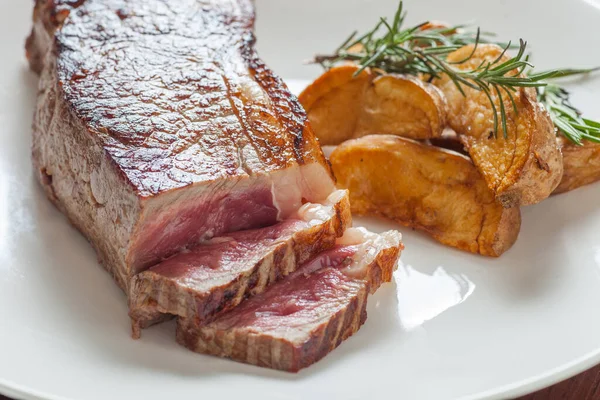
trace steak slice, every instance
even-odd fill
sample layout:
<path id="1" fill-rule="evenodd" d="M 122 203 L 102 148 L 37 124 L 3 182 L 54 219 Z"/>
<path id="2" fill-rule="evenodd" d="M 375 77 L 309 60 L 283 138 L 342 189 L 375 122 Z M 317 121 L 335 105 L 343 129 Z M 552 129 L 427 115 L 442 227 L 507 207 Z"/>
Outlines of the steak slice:
<path id="1" fill-rule="evenodd" d="M 198 325 L 220 311 L 228 310 L 238 305 L 244 298 L 264 291 L 268 285 L 295 270 L 300 265 L 324 250 L 331 248 L 351 223 L 351 217 L 347 191 L 340 190 L 335 192 L 322 204 L 306 203 L 293 215 L 284 221 L 269 227 L 232 233 L 226 237 L 215 238 L 172 257 L 133 278 L 130 290 L 130 311 L 134 337 L 140 337 L 140 329 L 162 320 L 166 313 L 194 320 Z"/>
<path id="2" fill-rule="evenodd" d="M 306 201 L 321 202 L 335 189 L 330 169 L 307 121 L 305 112 L 283 82 L 266 67 L 254 51 L 252 0 L 36 0 L 33 31 L 27 42 L 27 53 L 32 69 L 41 73 L 37 106 L 33 121 L 33 168 L 47 195 L 91 241 L 101 261 L 125 290 L 132 276 L 189 246 L 224 233 L 267 226 L 286 219 Z"/>
<path id="3" fill-rule="evenodd" d="M 333 249 L 327 250 L 305 264 L 298 270 L 264 292 L 249 299 L 231 311 L 220 314 L 211 323 L 199 325 L 192 319 L 178 318 L 177 339 L 179 343 L 194 351 L 224 357 L 259 366 L 295 372 L 316 362 L 333 350 L 344 340 L 356 332 L 366 320 L 367 295 L 376 291 L 382 283 L 390 281 L 402 248 L 399 232 L 391 231 L 378 235 L 359 228 L 350 228 Z"/>

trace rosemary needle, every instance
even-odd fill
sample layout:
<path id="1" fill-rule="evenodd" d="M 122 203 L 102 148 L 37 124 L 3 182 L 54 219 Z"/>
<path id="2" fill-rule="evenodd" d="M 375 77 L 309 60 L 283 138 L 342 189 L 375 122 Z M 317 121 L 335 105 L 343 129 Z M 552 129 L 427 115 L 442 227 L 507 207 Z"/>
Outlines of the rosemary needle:
<path id="1" fill-rule="evenodd" d="M 589 119 L 583 118 L 580 111 L 571 104 L 569 92 L 553 82 L 550 82 L 544 87 L 537 88 L 539 101 L 546 107 L 557 130 L 573 143 L 577 145 L 583 145 L 582 140 L 587 140 L 593 142 L 600 143 L 600 122 L 594 121 Z M 595 68 L 591 69 L 565 69 L 559 70 L 553 75 L 551 79 L 588 74 L 600 70 L 600 68 Z"/>
<path id="2" fill-rule="evenodd" d="M 505 44 L 503 54 L 496 60 L 483 62 L 473 69 L 459 69 L 455 66 L 472 58 L 478 45 L 482 43 L 490 43 L 492 35 L 487 33 L 464 31 L 464 26 L 428 28 L 428 22 L 405 28 L 403 26 L 406 15 L 401 1 L 391 23 L 386 18 L 381 18 L 374 28 L 358 38 L 353 33 L 332 55 L 317 55 L 314 61 L 328 69 L 340 62 L 351 61 L 360 66 L 357 74 L 368 68 L 378 69 L 389 73 L 397 73 L 421 76 L 425 75 L 431 80 L 446 75 L 464 96 L 466 87 L 483 92 L 489 99 L 494 118 L 494 136 L 501 127 L 504 136 L 508 137 L 507 116 L 504 99 L 508 99 L 516 110 L 513 94 L 518 87 L 529 87 L 540 88 L 546 86 L 545 79 L 553 76 L 558 72 L 550 71 L 542 74 L 528 75 L 523 74 L 524 69 L 532 67 L 526 54 L 526 41 L 520 40 L 518 54 L 504 62 L 500 62 L 505 53 L 512 47 L 511 43 Z M 469 56 L 457 63 L 447 62 L 446 55 L 468 44 L 473 44 L 473 51 Z M 495 104 L 494 97 L 499 99 L 499 108 Z M 510 72 L 518 71 L 517 75 Z"/>
<path id="3" fill-rule="evenodd" d="M 504 136 L 507 136 L 507 118 L 503 95 L 507 97 L 516 112 L 516 107 L 512 93 L 519 87 L 532 87 L 536 89 L 539 101 L 546 107 L 557 130 L 557 134 L 562 134 L 574 144 L 581 145 L 583 140 L 600 143 L 600 122 L 584 118 L 579 110 L 571 104 L 569 92 L 551 80 L 558 78 L 588 74 L 600 69 L 562 69 L 544 72 L 531 72 L 533 68 L 526 55 L 526 43 L 522 39 L 517 46 L 494 41 L 495 34 L 472 29 L 469 25 L 444 26 L 440 24 L 426 22 L 407 28 L 402 28 L 406 16 L 401 0 L 391 25 L 385 18 L 381 18 L 374 28 L 356 39 L 357 32 L 353 33 L 333 54 L 316 56 L 315 61 L 327 69 L 342 61 L 352 61 L 360 66 L 357 74 L 369 67 L 387 72 L 429 77 L 430 81 L 443 75 L 451 79 L 461 93 L 465 95 L 464 86 L 483 92 L 488 97 L 494 116 L 494 137 L 501 125 Z M 504 49 L 500 57 L 492 62 L 485 62 L 472 70 L 459 70 L 453 66 L 459 63 L 449 63 L 446 59 L 448 54 L 466 45 L 474 45 L 473 53 L 462 62 L 468 61 L 474 54 L 476 47 L 481 43 L 496 43 Z M 510 48 L 519 48 L 518 54 L 505 62 L 497 64 Z M 492 96 L 498 97 L 500 107 L 499 111 Z M 506 75 L 516 69 L 518 74 Z M 525 74 L 526 67 L 530 69 L 529 73 Z"/>

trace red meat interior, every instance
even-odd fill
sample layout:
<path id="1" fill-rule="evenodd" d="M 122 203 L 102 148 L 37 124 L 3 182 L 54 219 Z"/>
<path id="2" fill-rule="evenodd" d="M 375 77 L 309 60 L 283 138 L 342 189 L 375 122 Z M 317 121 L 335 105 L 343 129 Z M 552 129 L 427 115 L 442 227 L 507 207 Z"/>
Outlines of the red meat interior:
<path id="1" fill-rule="evenodd" d="M 181 251 L 186 247 L 198 243 L 203 240 L 226 233 L 267 226 L 276 223 L 279 211 L 273 203 L 273 197 L 270 188 L 264 186 L 252 190 L 221 195 L 212 194 L 208 200 L 187 199 L 161 210 L 153 216 L 147 219 L 135 244 L 130 255 L 133 259 L 132 263 L 136 272 L 142 271 L 168 257 Z"/>
<path id="2" fill-rule="evenodd" d="M 356 251 L 356 246 L 339 246 L 330 250 L 321 253 L 283 281 L 273 286 L 264 293 L 257 295 L 246 301 L 236 308 L 217 319 L 214 323 L 219 329 L 246 328 L 263 332 L 268 331 L 275 332 L 281 329 L 286 330 L 296 327 L 306 327 L 343 309 L 348 303 L 365 284 L 362 280 L 349 277 L 342 272 L 341 267 L 348 265 Z"/>
<path id="3" fill-rule="evenodd" d="M 266 228 L 242 231 L 232 233 L 225 237 L 216 238 L 204 244 L 170 258 L 153 267 L 149 271 L 168 279 L 177 280 L 180 285 L 191 288 L 200 293 L 211 290 L 215 285 L 226 283 L 229 279 L 237 279 L 239 273 L 246 271 L 272 251 L 275 244 L 285 241 L 307 223 L 296 219 L 289 219 Z"/>

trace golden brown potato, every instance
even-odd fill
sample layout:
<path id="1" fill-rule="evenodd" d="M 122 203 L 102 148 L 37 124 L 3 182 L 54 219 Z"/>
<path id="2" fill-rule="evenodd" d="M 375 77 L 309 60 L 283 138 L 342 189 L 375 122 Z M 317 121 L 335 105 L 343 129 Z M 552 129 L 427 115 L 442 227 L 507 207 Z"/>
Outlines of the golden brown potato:
<path id="1" fill-rule="evenodd" d="M 456 131 L 473 161 L 500 202 L 506 207 L 538 203 L 549 196 L 560 182 L 563 171 L 561 154 L 556 142 L 554 127 L 548 114 L 538 102 L 535 90 L 531 88 L 522 88 L 513 93 L 518 113 L 515 113 L 507 95 L 503 93 L 504 103 L 507 115 L 508 137 L 504 139 L 501 126 L 496 139 L 493 135 L 493 113 L 489 100 L 483 92 L 464 87 L 466 96 L 462 95 L 448 77 L 443 77 L 435 83 L 445 94 L 448 105 L 448 124 Z M 502 50 L 499 46 L 486 44 L 478 46 L 472 57 L 465 62 L 455 65 L 460 69 L 475 69 L 485 60 L 492 62 L 501 55 Z M 451 53 L 448 57 L 449 62 L 459 62 L 467 58 L 474 51 L 471 44 Z M 500 105 L 497 95 L 492 95 L 499 111 Z M 500 62 L 506 61 L 508 57 L 504 56 Z"/>
<path id="2" fill-rule="evenodd" d="M 587 141 L 583 141 L 584 146 L 577 146 L 563 136 L 557 136 L 557 142 L 562 150 L 563 158 L 563 177 L 558 187 L 554 190 L 553 194 L 558 194 L 573 190 L 588 184 L 600 181 L 600 143 Z M 432 138 L 423 142 L 446 149 L 455 151 L 468 156 L 463 146 L 455 132 L 450 129 L 446 129 L 440 138 Z"/>
<path id="3" fill-rule="evenodd" d="M 489 256 L 498 256 L 510 248 L 518 236 L 521 221 L 519 207 L 506 209 L 497 202 L 473 163 L 464 155 L 407 139 L 389 135 L 372 135 L 343 143 L 334 150 L 330 158 L 339 186 L 349 189 L 352 211 L 358 214 L 376 214 L 390 218 L 404 225 L 424 231 L 442 243 L 464 250 Z"/>
<path id="4" fill-rule="evenodd" d="M 437 88 L 414 77 L 388 74 L 378 75 L 367 69 L 357 76 L 352 77 L 359 67 L 353 65 L 342 65 L 326 72 L 302 92 L 299 99 L 306 110 L 311 124 L 322 145 L 336 145 L 348 139 L 360 137 L 370 134 L 393 134 L 418 139 L 424 139 L 440 136 L 446 124 L 446 108 L 443 96 Z"/>
<path id="5" fill-rule="evenodd" d="M 557 137 L 559 145 L 562 149 L 563 156 L 564 172 L 562 180 L 554 192 L 555 194 L 562 193 L 576 189 L 580 187 L 600 180 L 600 144 L 588 141 L 584 141 L 584 146 L 577 146 L 562 136 Z"/>

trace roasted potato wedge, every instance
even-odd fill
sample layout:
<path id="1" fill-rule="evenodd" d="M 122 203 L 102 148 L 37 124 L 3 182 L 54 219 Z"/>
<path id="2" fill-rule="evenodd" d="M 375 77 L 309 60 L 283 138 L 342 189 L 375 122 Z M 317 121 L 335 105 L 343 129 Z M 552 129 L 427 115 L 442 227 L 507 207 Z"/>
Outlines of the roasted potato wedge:
<path id="1" fill-rule="evenodd" d="M 557 136 L 558 147 L 562 149 L 563 159 L 563 177 L 558 187 L 554 190 L 553 194 L 558 194 L 573 190 L 585 185 L 600 181 L 600 143 L 587 141 L 583 141 L 583 146 L 575 145 L 563 136 Z M 468 156 L 456 133 L 450 129 L 446 129 L 440 138 L 433 138 L 425 141 L 425 143 L 446 149 L 455 151 Z"/>
<path id="2" fill-rule="evenodd" d="M 505 208 L 496 201 L 494 195 L 470 159 L 458 153 L 392 135 L 372 135 L 344 142 L 334 150 L 329 158 L 340 187 L 349 188 L 352 211 L 358 214 L 375 214 L 390 218 L 406 226 L 425 231 L 440 242 L 463 250 L 488 256 L 499 256 L 511 247 L 518 235 L 521 221 L 519 208 Z"/>
<path id="3" fill-rule="evenodd" d="M 445 95 L 449 110 L 448 119 L 450 127 L 456 131 L 473 161 L 480 171 L 488 185 L 500 202 L 506 207 L 538 203 L 549 196 L 559 184 L 563 171 L 561 154 L 556 142 L 554 127 L 548 114 L 538 102 L 535 90 L 531 88 L 522 88 L 513 93 L 517 112 L 515 113 L 507 93 L 502 94 L 507 117 L 508 136 L 504 138 L 500 128 L 496 139 L 493 135 L 493 112 L 488 98 L 485 93 L 469 88 L 464 88 L 466 96 L 462 95 L 452 81 L 447 77 L 443 77 L 435 82 Z M 485 60 L 492 62 L 500 57 L 503 50 L 496 45 L 480 44 L 473 53 L 473 45 L 464 47 L 448 55 L 448 61 L 453 62 L 467 61 L 454 65 L 460 69 L 475 69 Z M 493 93 L 492 97 L 499 111 L 500 103 L 497 94 Z M 505 62 L 509 57 L 504 56 L 497 62 Z"/>
<path id="4" fill-rule="evenodd" d="M 376 133 L 392 134 L 417 139 L 423 139 L 441 136 L 446 123 L 446 105 L 442 94 L 437 88 L 414 77 L 389 74 L 379 75 L 367 69 L 355 77 L 353 76 L 358 69 L 356 65 L 345 65 L 333 68 L 326 72 L 302 92 L 299 99 L 306 110 L 311 124 L 322 145 L 336 145 L 346 140 Z"/>
<path id="5" fill-rule="evenodd" d="M 600 180 L 600 144 L 588 141 L 584 141 L 582 146 L 576 145 L 560 135 L 557 139 L 560 147 L 562 148 L 564 171 L 562 180 L 554 192 L 555 194 L 562 193 L 576 189 L 580 187 Z"/>

